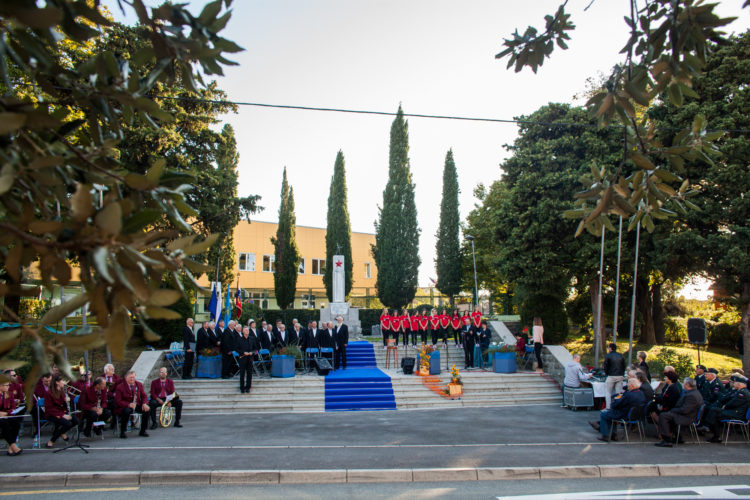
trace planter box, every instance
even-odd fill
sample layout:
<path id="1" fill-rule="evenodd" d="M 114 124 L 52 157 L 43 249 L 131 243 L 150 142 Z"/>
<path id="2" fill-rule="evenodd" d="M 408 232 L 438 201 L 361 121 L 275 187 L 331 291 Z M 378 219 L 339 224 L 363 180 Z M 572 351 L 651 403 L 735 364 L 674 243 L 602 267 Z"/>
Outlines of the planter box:
<path id="1" fill-rule="evenodd" d="M 209 357 L 198 355 L 198 365 L 196 371 L 196 377 L 201 378 L 219 378 L 221 375 L 221 356 L 207 356 Z"/>
<path id="2" fill-rule="evenodd" d="M 275 377 L 287 378 L 295 376 L 295 357 L 288 355 L 276 355 L 272 357 L 272 376 Z"/>
<path id="3" fill-rule="evenodd" d="M 515 373 L 517 370 L 516 360 L 516 356 L 515 352 L 504 353 L 502 352 L 495 352 L 493 358 L 493 371 L 496 373 Z"/>
<path id="4" fill-rule="evenodd" d="M 450 383 L 452 384 L 448 384 L 449 391 L 449 395 L 452 396 L 458 396 L 462 395 L 463 390 L 463 386 L 459 384 L 454 384 Z"/>

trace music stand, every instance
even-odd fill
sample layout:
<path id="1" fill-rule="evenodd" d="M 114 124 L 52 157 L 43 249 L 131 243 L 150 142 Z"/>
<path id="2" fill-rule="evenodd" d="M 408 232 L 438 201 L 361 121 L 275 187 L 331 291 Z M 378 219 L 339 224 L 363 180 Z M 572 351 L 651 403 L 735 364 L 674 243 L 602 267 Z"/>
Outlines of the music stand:
<path id="1" fill-rule="evenodd" d="M 57 453 L 72 448 L 79 448 L 87 454 L 90 453 L 85 449 L 90 447 L 90 445 L 80 444 L 80 423 L 75 426 L 76 438 L 74 442 L 54 451 L 53 453 Z M 77 410 L 72 413 L 81 413 Z"/>

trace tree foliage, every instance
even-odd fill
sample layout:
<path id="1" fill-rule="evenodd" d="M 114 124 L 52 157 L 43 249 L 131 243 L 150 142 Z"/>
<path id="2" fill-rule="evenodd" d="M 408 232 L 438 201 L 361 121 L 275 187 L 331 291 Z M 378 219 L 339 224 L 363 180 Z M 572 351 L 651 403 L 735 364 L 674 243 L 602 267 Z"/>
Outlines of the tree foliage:
<path id="1" fill-rule="evenodd" d="M 418 272 L 420 261 L 418 250 L 420 230 L 417 223 L 417 214 L 414 196 L 414 185 L 410 169 L 408 153 L 408 123 L 404 120 L 403 111 L 399 105 L 398 114 L 392 123 L 390 135 L 389 170 L 388 181 L 384 190 L 382 207 L 379 207 L 379 219 L 375 222 L 376 242 L 372 248 L 372 252 L 378 271 L 377 281 L 378 299 L 389 308 L 400 308 L 406 306 L 415 297 L 418 281 Z"/>
<path id="2" fill-rule="evenodd" d="M 330 187 L 328 203 L 326 239 L 326 267 L 323 279 L 329 301 L 333 300 L 332 274 L 333 270 L 333 256 L 340 253 L 345 259 L 345 297 L 348 297 L 352 287 L 352 273 L 353 269 L 351 239 L 351 227 L 348 210 L 348 202 L 344 153 L 339 151 L 336 158 Z"/>
<path id="3" fill-rule="evenodd" d="M 614 230 L 608 215 L 613 214 L 629 218 L 629 230 L 641 223 L 651 233 L 654 229 L 654 219 L 663 219 L 696 206 L 688 199 L 696 194 L 684 176 L 684 163 L 700 158 L 708 161 L 717 151 L 713 143 L 722 133 L 708 132 L 706 119 L 699 114 L 666 146 L 659 139 L 648 116 L 639 117 L 636 112 L 637 105 L 647 107 L 662 95 L 677 107 L 681 106 L 686 97 L 698 97 L 693 88 L 693 79 L 704 69 L 711 42 L 721 40 L 721 33 L 717 29 L 733 20 L 719 18 L 714 12 L 715 5 L 697 0 L 653 0 L 637 11 L 632 1 L 631 15 L 625 17 L 631 35 L 620 53 L 626 55 L 623 63 L 615 65 L 604 86 L 586 103 L 604 126 L 615 120 L 625 129 L 627 160 L 592 172 L 594 177 L 589 189 L 577 195 L 576 208 L 567 212 L 567 216 L 579 220 L 576 235 L 586 230 L 598 235 L 603 227 Z M 516 36 L 504 42 L 505 49 L 496 58 L 508 57 L 516 64 L 516 71 L 528 66 L 535 70 L 554 49 L 553 40 L 565 40 L 574 27 L 564 9 L 566 2 L 559 7 L 556 16 L 547 16 L 547 29 L 540 35 L 531 27 L 524 37 Z"/>
<path id="4" fill-rule="evenodd" d="M 87 44 L 112 23 L 87 1 L 47 0 L 41 8 L 34 1 L 0 3 L 0 79 L 5 89 L 0 101 L 0 151 L 3 166 L 0 172 L 0 257 L 6 273 L 0 286 L 0 294 L 6 301 L 4 315 L 18 321 L 6 302 L 22 295 L 37 295 L 39 290 L 22 285 L 27 268 L 37 262 L 43 286 L 51 289 L 54 281 L 65 286 L 72 278 L 71 264 L 77 264 L 85 291 L 71 300 L 48 311 L 38 322 L 26 323 L 19 329 L 4 332 L 0 351 L 2 368 L 14 368 L 24 363 L 5 356 L 23 338 L 34 339 L 34 364 L 27 379 L 32 385 L 40 372 L 48 370 L 50 357 L 70 376 L 69 367 L 62 356 L 62 346 L 85 349 L 106 343 L 116 359 L 121 359 L 136 317 L 150 339 L 156 338 L 145 320 L 177 318 L 179 314 L 167 308 L 185 295 L 180 278 L 206 269 L 191 257 L 203 253 L 216 241 L 216 235 L 198 239 L 186 219 L 196 215 L 187 197 L 194 179 L 186 172 L 171 171 L 163 157 L 136 166 L 123 156 L 120 147 L 128 127 L 151 126 L 157 136 L 161 125 L 173 122 L 175 117 L 163 108 L 154 92 L 156 84 L 181 85 L 194 96 L 204 84 L 195 66 L 206 76 L 222 75 L 222 65 L 233 64 L 222 54 L 243 50 L 218 34 L 228 23 L 230 12 L 219 13 L 231 2 L 218 0 L 208 4 L 199 15 L 194 15 L 182 4 L 148 8 L 139 0 L 120 4 L 135 11 L 149 41 L 130 58 L 111 50 L 96 51 L 79 61 L 65 56 L 65 44 Z M 52 342 L 44 342 L 39 331 L 87 303 L 99 326 L 79 330 L 79 335 L 56 336 Z M 159 287 L 165 274 L 171 279 L 174 289 Z M 167 219 L 174 229 L 162 228 Z"/>
<path id="5" fill-rule="evenodd" d="M 275 264 L 274 279 L 275 295 L 278 306 L 283 310 L 293 306 L 296 292 L 296 286 L 298 275 L 298 268 L 301 257 L 296 242 L 296 222 L 293 189 L 288 183 L 286 169 L 284 168 L 283 173 L 279 213 L 279 221 L 276 236 L 270 239 L 274 247 Z"/>
<path id="6" fill-rule="evenodd" d="M 461 248 L 459 238 L 459 226 L 460 218 L 458 200 L 459 191 L 458 178 L 452 150 L 449 150 L 446 155 L 443 173 L 443 184 L 440 211 L 440 219 L 436 243 L 436 256 L 437 288 L 443 293 L 451 298 L 461 290 Z"/>

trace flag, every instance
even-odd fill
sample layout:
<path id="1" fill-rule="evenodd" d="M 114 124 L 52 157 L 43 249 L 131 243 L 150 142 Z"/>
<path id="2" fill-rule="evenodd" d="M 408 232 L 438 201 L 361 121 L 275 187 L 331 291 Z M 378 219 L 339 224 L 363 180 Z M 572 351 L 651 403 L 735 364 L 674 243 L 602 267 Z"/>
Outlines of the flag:
<path id="1" fill-rule="evenodd" d="M 211 320 L 216 320 L 218 317 L 217 306 L 220 306 L 220 294 L 217 298 L 216 282 L 212 286 L 212 291 L 211 298 L 208 305 L 208 309 Z"/>
<path id="2" fill-rule="evenodd" d="M 229 291 L 229 286 L 228 284 L 226 292 L 225 315 L 225 322 L 227 323 L 232 319 L 231 296 L 231 295 Z"/>
<path id="3" fill-rule="evenodd" d="M 235 305 L 237 318 L 240 318 L 242 313 L 242 305 L 241 298 L 242 292 L 239 281 L 239 277 L 238 275 L 237 286 L 237 290 L 235 298 Z"/>

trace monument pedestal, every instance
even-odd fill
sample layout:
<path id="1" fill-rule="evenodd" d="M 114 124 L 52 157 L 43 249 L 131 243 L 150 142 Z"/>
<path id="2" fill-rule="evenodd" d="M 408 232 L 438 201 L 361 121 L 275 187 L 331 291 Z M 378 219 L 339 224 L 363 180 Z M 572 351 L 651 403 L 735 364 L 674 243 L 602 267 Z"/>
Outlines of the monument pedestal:
<path id="1" fill-rule="evenodd" d="M 354 307 L 350 307 L 347 302 L 331 302 L 328 307 L 322 308 L 320 312 L 320 322 L 331 322 L 336 323 L 336 316 L 341 315 L 344 323 L 348 326 L 350 334 L 352 333 L 357 334 L 361 333 L 361 323 L 359 319 L 359 309 Z"/>

